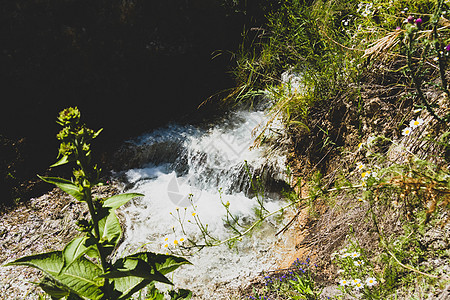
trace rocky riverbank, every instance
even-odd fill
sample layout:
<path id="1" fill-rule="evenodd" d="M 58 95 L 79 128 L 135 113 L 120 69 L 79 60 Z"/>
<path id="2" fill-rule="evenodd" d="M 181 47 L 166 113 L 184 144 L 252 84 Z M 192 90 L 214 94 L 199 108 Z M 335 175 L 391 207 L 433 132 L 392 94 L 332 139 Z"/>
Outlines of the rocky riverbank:
<path id="1" fill-rule="evenodd" d="M 42 294 L 42 290 L 31 282 L 38 282 L 40 277 L 40 270 L 24 267 L 2 267 L 6 263 L 23 256 L 55 250 L 63 250 L 64 246 L 78 234 L 75 223 L 79 218 L 88 215 L 88 208 L 82 203 L 76 203 L 73 198 L 60 190 L 56 188 L 39 197 L 30 199 L 27 203 L 19 206 L 8 212 L 4 212 L 0 217 L 0 299 L 38 299 L 38 295 Z M 100 197 L 108 197 L 117 193 L 119 189 L 116 184 L 96 188 L 94 196 Z"/>

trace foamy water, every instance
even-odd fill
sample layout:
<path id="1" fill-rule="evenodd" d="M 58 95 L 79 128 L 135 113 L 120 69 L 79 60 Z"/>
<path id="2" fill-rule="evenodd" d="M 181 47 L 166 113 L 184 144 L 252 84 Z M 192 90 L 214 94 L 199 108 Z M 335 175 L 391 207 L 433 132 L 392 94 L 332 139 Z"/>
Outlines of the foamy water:
<path id="1" fill-rule="evenodd" d="M 149 161 L 140 168 L 125 171 L 127 182 L 133 186 L 130 191 L 144 193 L 145 197 L 133 201 L 122 210 L 125 217 L 125 239 L 119 248 L 118 255 L 124 255 L 139 251 L 147 250 L 162 253 L 172 253 L 185 256 L 194 265 L 181 267 L 173 273 L 173 281 L 176 286 L 191 289 L 198 299 L 223 299 L 224 290 L 236 287 L 255 276 L 265 269 L 273 267 L 272 250 L 275 240 L 274 220 L 270 220 L 255 230 L 251 236 L 246 236 L 231 249 L 225 244 L 213 247 L 196 248 L 191 245 L 217 244 L 233 236 L 232 230 L 223 223 L 227 213 L 224 205 L 228 205 L 230 211 L 241 224 L 247 226 L 256 220 L 255 210 L 259 205 L 248 176 L 260 176 L 265 186 L 272 186 L 284 178 L 285 157 L 281 155 L 273 155 L 267 158 L 264 148 L 254 148 L 255 129 L 260 124 L 265 124 L 267 117 L 264 112 L 241 111 L 233 114 L 227 119 L 208 129 L 201 129 L 190 126 L 168 126 L 138 139 L 134 143 L 142 148 L 157 149 L 153 156 L 162 157 L 169 153 L 177 153 L 176 157 L 169 155 L 164 159 Z M 264 208 L 270 212 L 279 209 L 283 203 L 278 197 L 270 197 L 264 196 Z M 209 236 L 205 236 L 199 229 L 199 225 L 207 228 Z"/>

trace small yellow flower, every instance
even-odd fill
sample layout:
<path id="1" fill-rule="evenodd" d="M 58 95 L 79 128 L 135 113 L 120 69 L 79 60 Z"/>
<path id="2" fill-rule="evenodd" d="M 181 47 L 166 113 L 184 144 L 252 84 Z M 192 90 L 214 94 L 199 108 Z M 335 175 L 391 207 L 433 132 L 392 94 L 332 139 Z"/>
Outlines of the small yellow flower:
<path id="1" fill-rule="evenodd" d="M 170 245 L 166 244 L 165 243 L 164 248 L 166 248 Z"/>
<path id="2" fill-rule="evenodd" d="M 184 238 L 180 238 L 180 242 L 183 242 L 184 240 Z"/>
<path id="3" fill-rule="evenodd" d="M 358 149 L 361 149 L 363 147 L 364 143 L 362 143 L 362 142 L 358 144 Z"/>
<path id="4" fill-rule="evenodd" d="M 363 169 L 365 166 L 363 163 L 358 163 L 357 166 L 357 168 L 359 171 Z"/>
<path id="5" fill-rule="evenodd" d="M 196 214 L 194 211 L 192 214 L 193 218 Z"/>
<path id="6" fill-rule="evenodd" d="M 174 240 L 174 244 L 177 245 L 179 243 L 178 240 Z"/>
<path id="7" fill-rule="evenodd" d="M 363 172 L 362 171 L 361 176 L 363 179 L 369 176 L 370 175 L 370 171 L 365 171 L 367 172 Z"/>
<path id="8" fill-rule="evenodd" d="M 168 241 L 169 238 L 167 237 L 166 239 L 165 237 L 165 241 Z"/>

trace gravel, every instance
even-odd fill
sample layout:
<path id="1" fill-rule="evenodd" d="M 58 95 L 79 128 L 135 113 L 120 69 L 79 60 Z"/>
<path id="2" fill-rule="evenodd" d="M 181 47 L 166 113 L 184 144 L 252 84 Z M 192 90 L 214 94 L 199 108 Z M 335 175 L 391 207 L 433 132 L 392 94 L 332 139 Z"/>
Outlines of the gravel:
<path id="1" fill-rule="evenodd" d="M 75 225 L 76 220 L 82 216 L 88 216 L 88 210 L 84 203 L 78 203 L 70 196 L 56 188 L 39 198 L 32 198 L 25 204 L 0 216 L 0 299 L 38 299 L 38 295 L 43 291 L 32 282 L 38 282 L 41 276 L 41 272 L 33 268 L 17 266 L 4 267 L 3 265 L 20 257 L 33 254 L 63 249 L 68 242 L 79 234 Z M 105 186 L 98 188 L 94 191 L 97 197 L 107 197 L 116 193 L 118 189 L 114 186 Z"/>

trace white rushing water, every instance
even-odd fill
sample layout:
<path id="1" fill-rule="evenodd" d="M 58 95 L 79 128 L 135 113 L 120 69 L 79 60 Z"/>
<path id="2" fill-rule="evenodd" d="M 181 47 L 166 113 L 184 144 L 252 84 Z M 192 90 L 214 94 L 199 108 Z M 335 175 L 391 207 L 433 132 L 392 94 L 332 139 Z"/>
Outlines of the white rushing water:
<path id="1" fill-rule="evenodd" d="M 147 250 L 162 253 L 184 254 L 193 265 L 184 266 L 173 272 L 173 280 L 176 286 L 191 289 L 198 299 L 226 299 L 223 295 L 226 290 L 235 287 L 257 275 L 263 270 L 273 268 L 272 250 L 275 240 L 275 229 L 269 222 L 255 230 L 251 236 L 243 237 L 232 250 L 225 244 L 213 247 L 185 249 L 193 243 L 204 244 L 205 238 L 198 226 L 199 222 L 206 227 L 211 236 L 219 240 L 225 240 L 233 235 L 230 228 L 224 224 L 226 209 L 224 205 L 229 205 L 230 212 L 243 224 L 250 225 L 255 219 L 255 208 L 260 207 L 250 184 L 249 173 L 260 177 L 267 190 L 273 189 L 284 177 L 285 157 L 281 155 L 273 155 L 267 157 L 265 149 L 252 147 L 255 137 L 255 128 L 261 128 L 267 122 L 267 116 L 262 111 L 241 111 L 232 114 L 218 124 L 206 129 L 174 125 L 163 128 L 141 137 L 133 142 L 145 155 L 148 160 L 142 167 L 126 171 L 124 175 L 131 187 L 130 191 L 144 193 L 145 197 L 130 202 L 122 211 L 125 221 L 125 238 L 118 251 L 118 255 L 126 255 L 134 252 Z M 264 207 L 269 211 L 275 211 L 284 203 L 275 196 L 264 196 Z M 208 241 L 214 243 L 218 242 L 207 237 Z"/>

